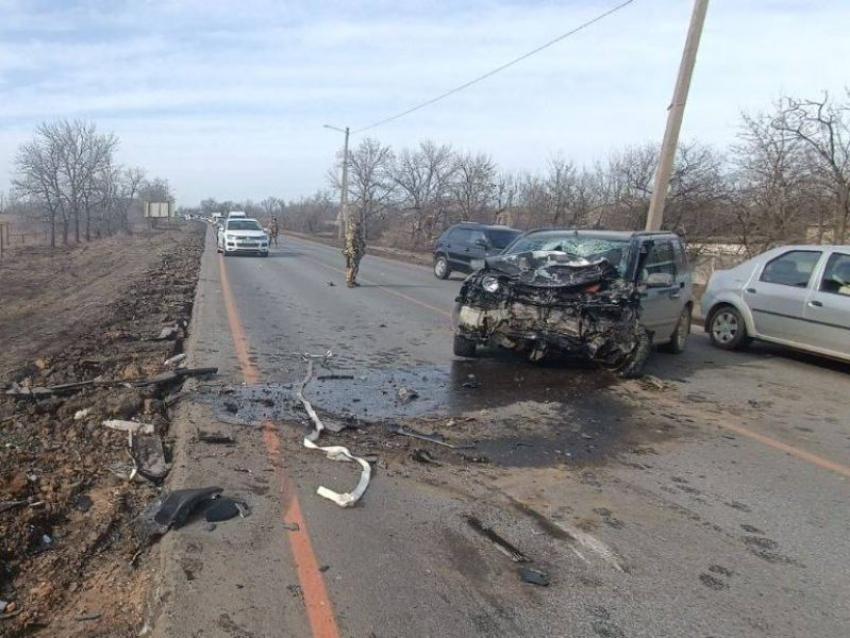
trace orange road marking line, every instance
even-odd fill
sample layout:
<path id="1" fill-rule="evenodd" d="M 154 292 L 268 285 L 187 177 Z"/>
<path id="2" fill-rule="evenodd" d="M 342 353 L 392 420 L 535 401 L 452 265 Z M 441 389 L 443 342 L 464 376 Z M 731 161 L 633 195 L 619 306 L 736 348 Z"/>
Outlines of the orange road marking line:
<path id="1" fill-rule="evenodd" d="M 740 435 L 787 453 L 806 461 L 818 467 L 835 472 L 846 477 L 850 477 L 850 467 L 829 460 L 773 438 L 748 429 L 744 427 L 723 421 L 724 422 L 716 422 L 719 426 L 736 433 Z"/>
<path id="2" fill-rule="evenodd" d="M 300 584 L 313 638 L 339 638 L 339 631 L 333 608 L 310 538 L 299 500 L 290 476 L 280 465 L 281 451 L 281 440 L 272 422 L 263 422 L 263 437 L 269 457 L 275 467 L 279 467 L 282 478 L 281 494 L 283 505 L 281 520 L 285 523 L 296 523 L 299 531 L 288 531 L 287 535 Z M 260 377 L 259 371 L 250 360 L 247 336 L 242 325 L 225 270 L 223 257 L 219 255 L 219 264 L 222 294 L 228 321 L 239 365 L 246 383 L 256 383 Z"/>

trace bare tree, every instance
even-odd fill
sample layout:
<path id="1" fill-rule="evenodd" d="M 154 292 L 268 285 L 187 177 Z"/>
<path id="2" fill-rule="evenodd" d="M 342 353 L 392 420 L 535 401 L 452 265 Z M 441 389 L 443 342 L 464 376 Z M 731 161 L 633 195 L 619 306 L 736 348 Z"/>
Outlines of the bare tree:
<path id="1" fill-rule="evenodd" d="M 348 201 L 353 213 L 359 220 L 365 236 L 370 237 L 377 222 L 384 222 L 396 188 L 392 175 L 392 170 L 395 159 L 391 147 L 382 145 L 377 139 L 366 138 L 354 149 L 349 151 L 349 188 Z M 337 191 L 341 188 L 340 177 L 337 171 L 328 171 L 328 180 Z"/>
<path id="2" fill-rule="evenodd" d="M 772 125 L 783 134 L 799 144 L 799 151 L 805 156 L 807 172 L 831 196 L 833 236 L 836 243 L 844 243 L 850 221 L 850 101 L 838 104 L 826 92 L 820 100 L 799 99 L 786 97 L 777 103 Z M 846 89 L 845 99 L 850 100 L 850 89 Z M 823 237 L 823 226 L 819 234 Z"/>
<path id="3" fill-rule="evenodd" d="M 496 176 L 497 170 L 495 162 L 485 154 L 476 154 L 467 153 L 457 157 L 454 168 L 453 177 L 448 187 L 452 202 L 457 210 L 456 221 L 483 220 L 492 207 L 496 194 Z"/>
<path id="4" fill-rule="evenodd" d="M 397 185 L 408 229 L 410 243 L 415 246 L 434 237 L 436 230 L 444 228 L 445 222 L 448 187 L 455 171 L 454 153 L 449 145 L 438 145 L 430 141 L 424 141 L 416 151 L 404 150 L 399 155 L 391 173 L 392 181 Z"/>

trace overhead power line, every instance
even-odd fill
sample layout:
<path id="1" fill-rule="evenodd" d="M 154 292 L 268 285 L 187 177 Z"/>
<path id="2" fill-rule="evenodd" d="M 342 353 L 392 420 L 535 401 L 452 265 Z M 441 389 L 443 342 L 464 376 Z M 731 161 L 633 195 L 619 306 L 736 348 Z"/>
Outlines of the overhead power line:
<path id="1" fill-rule="evenodd" d="M 636 0 L 627 0 L 563 34 L 528 52 L 465 83 L 449 90 L 433 98 L 397 114 L 356 130 L 352 133 L 359 133 L 382 125 L 401 118 L 412 113 L 442 100 L 480 82 L 542 51 L 583 30 L 624 8 Z"/>

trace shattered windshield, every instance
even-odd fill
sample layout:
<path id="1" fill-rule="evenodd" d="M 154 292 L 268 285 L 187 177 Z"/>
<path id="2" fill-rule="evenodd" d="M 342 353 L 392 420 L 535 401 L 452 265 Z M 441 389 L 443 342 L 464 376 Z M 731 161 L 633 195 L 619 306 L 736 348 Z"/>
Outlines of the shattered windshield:
<path id="1" fill-rule="evenodd" d="M 231 231 L 248 230 L 253 231 L 262 230 L 258 222 L 254 220 L 244 219 L 236 219 L 228 221 L 227 230 Z"/>
<path id="2" fill-rule="evenodd" d="M 629 240 L 613 239 L 583 235 L 578 235 L 572 232 L 556 233 L 545 232 L 531 234 L 519 239 L 507 249 L 507 254 L 515 254 L 536 251 L 546 251 L 563 252 L 569 255 L 592 262 L 603 258 L 607 260 L 616 268 L 621 277 L 625 271 L 629 245 Z"/>

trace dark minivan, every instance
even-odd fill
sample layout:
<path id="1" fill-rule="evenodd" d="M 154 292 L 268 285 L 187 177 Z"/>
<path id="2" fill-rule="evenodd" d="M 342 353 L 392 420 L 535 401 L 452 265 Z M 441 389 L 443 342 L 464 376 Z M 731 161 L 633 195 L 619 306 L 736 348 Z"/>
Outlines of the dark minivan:
<path id="1" fill-rule="evenodd" d="M 440 279 L 447 279 L 454 270 L 469 274 L 478 268 L 486 257 L 497 255 L 523 232 L 506 226 L 484 224 L 472 222 L 463 222 L 450 227 L 440 236 L 435 245 L 433 253 L 434 259 L 434 275 Z"/>

